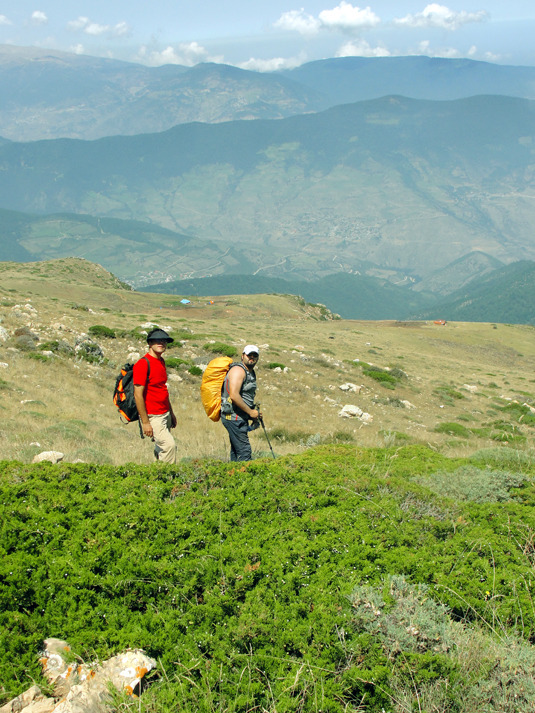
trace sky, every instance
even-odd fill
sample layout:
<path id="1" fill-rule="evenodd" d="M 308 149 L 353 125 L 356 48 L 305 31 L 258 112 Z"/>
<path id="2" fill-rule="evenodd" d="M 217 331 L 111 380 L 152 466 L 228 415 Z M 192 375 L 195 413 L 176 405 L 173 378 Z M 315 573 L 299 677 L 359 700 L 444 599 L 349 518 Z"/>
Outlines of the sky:
<path id="1" fill-rule="evenodd" d="M 154 66 L 173 64 L 192 66 L 200 62 L 219 62 L 257 71 L 271 71 L 298 66 L 308 61 L 343 56 L 396 56 L 417 55 L 471 59 L 503 64 L 535 66 L 535 0 L 449 0 L 447 4 L 419 2 L 415 0 L 377 0 L 360 6 L 347 0 L 193 0 L 30 0 L 0 0 L 0 44 L 36 47 L 118 59 Z"/>

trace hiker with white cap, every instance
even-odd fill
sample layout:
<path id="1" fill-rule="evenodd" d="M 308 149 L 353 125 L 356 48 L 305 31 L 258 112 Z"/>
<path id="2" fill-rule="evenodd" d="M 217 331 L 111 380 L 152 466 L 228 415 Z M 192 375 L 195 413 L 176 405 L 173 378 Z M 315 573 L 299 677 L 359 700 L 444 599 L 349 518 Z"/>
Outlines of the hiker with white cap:
<path id="1" fill-rule="evenodd" d="M 254 368 L 258 362 L 259 350 L 256 345 L 248 345 L 244 347 L 240 362 L 236 362 L 231 365 L 223 383 L 221 398 L 221 421 L 228 433 L 231 447 L 230 456 L 230 461 L 248 461 L 252 459 L 252 452 L 249 440 L 249 431 L 258 428 L 262 415 L 255 405 L 255 398 L 257 385 L 255 372 Z M 252 426 L 248 422 L 252 420 Z"/>
<path id="2" fill-rule="evenodd" d="M 167 373 L 163 354 L 166 350 L 168 345 L 174 341 L 163 329 L 153 329 L 147 336 L 148 350 L 147 354 L 135 363 L 133 370 L 134 396 L 139 415 L 142 434 L 155 442 L 154 454 L 156 459 L 162 462 L 174 464 L 176 460 L 176 443 L 169 429 L 176 427 L 177 421 L 170 402 L 167 384 Z"/>

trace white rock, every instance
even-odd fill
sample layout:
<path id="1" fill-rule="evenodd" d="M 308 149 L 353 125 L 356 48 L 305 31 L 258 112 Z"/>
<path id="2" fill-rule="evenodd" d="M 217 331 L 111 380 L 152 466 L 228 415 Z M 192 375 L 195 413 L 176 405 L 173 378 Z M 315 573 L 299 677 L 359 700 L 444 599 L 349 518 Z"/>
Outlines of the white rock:
<path id="1" fill-rule="evenodd" d="M 366 424 L 373 422 L 373 417 L 370 413 L 363 412 L 359 418 L 360 421 Z"/>
<path id="2" fill-rule="evenodd" d="M 168 381 L 176 382 L 178 383 L 183 381 L 183 378 L 177 374 L 172 373 L 174 374 L 168 374 Z"/>
<path id="3" fill-rule="evenodd" d="M 361 417 L 363 413 L 362 409 L 355 405 L 345 405 L 339 413 L 338 415 L 341 417 L 346 418 L 356 417 L 359 418 Z"/>
<path id="4" fill-rule="evenodd" d="M 138 352 L 130 352 L 127 357 L 129 362 L 134 362 L 138 361 L 141 357 L 140 353 Z"/>
<path id="5" fill-rule="evenodd" d="M 463 387 L 465 389 L 471 393 L 476 393 L 478 389 L 477 390 L 477 386 L 473 385 L 464 384 Z"/>
<path id="6" fill-rule="evenodd" d="M 45 451 L 35 456 L 32 461 L 34 463 L 38 463 L 44 461 L 48 461 L 52 463 L 57 463 L 63 460 L 64 454 L 60 452 L 54 451 Z"/>
<path id="7" fill-rule="evenodd" d="M 9 364 L 4 362 L 0 362 L 0 368 L 8 368 L 9 366 Z"/>
<path id="8" fill-rule="evenodd" d="M 405 408 L 410 409 L 415 408 L 415 407 L 412 403 L 407 400 L 401 400 L 400 402 L 402 403 Z"/>
<path id="9" fill-rule="evenodd" d="M 339 389 L 346 392 L 359 393 L 360 393 L 362 387 L 352 383 L 348 382 L 339 386 Z"/>
<path id="10" fill-rule="evenodd" d="M 5 328 L 0 326 L 0 340 L 1 342 L 5 342 L 7 341 L 9 337 L 9 333 L 8 332 Z"/>

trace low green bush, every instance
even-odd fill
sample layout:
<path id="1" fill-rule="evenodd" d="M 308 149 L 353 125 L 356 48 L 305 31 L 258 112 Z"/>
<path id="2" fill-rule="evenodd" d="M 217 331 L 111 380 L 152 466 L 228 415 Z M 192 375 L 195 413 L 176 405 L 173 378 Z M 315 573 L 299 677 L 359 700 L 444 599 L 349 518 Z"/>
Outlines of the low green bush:
<path id="1" fill-rule="evenodd" d="M 95 325 L 88 328 L 88 332 L 91 336 L 96 337 L 113 339 L 117 338 L 114 330 L 106 326 L 102 325 Z"/>
<path id="2" fill-rule="evenodd" d="M 221 342 L 217 342 L 213 343 L 208 343 L 203 346 L 204 350 L 232 358 L 237 354 L 235 347 Z"/>
<path id="3" fill-rule="evenodd" d="M 363 374 L 373 379 L 386 388 L 394 389 L 399 380 L 399 379 L 388 371 L 379 367 L 371 365 L 363 365 Z"/>
<path id="4" fill-rule="evenodd" d="M 243 713 L 254 710 L 339 713 L 364 707 L 370 713 L 395 709 L 395 701 L 411 701 L 406 710 L 486 711 L 496 713 L 533 710 L 535 695 L 530 679 L 534 657 L 528 644 L 535 628 L 535 612 L 526 579 L 533 567 L 534 464 L 522 462 L 522 478 L 501 482 L 510 495 L 501 501 L 476 502 L 437 495 L 428 485 L 439 477 L 459 476 L 467 460 L 448 458 L 425 446 L 366 449 L 350 445 L 321 445 L 299 455 L 241 463 L 196 460 L 171 466 L 68 464 L 1 462 L 0 500 L 7 515 L 0 529 L 0 627 L 6 632 L 0 652 L 3 701 L 42 680 L 37 659 L 44 638 L 54 635 L 68 640 L 76 654 L 87 660 L 106 658 L 128 648 L 142 648 L 157 660 L 160 677 L 133 705 L 143 711 L 224 711 Z M 480 634 L 482 656 L 469 655 L 465 638 L 481 624 L 489 634 Z M 74 419 L 62 435 L 90 453 L 91 444 L 77 443 L 86 426 Z M 480 452 L 469 477 L 487 477 L 488 456 Z M 442 707 L 429 697 L 441 689 Z"/>
<path id="5" fill-rule="evenodd" d="M 166 357 L 165 360 L 166 367 L 170 368 L 174 368 L 176 369 L 183 365 L 191 365 L 191 360 L 187 360 L 175 357 Z"/>
<path id="6" fill-rule="evenodd" d="M 445 422 L 437 425 L 433 430 L 437 433 L 444 433 L 446 434 L 464 438 L 469 438 L 472 432 L 466 427 L 461 424 L 454 422 Z"/>
<path id="7" fill-rule="evenodd" d="M 282 370 L 286 368 L 284 364 L 277 362 L 269 362 L 266 366 L 266 368 L 272 370 L 278 368 Z"/>
<path id="8" fill-rule="evenodd" d="M 191 375 L 196 376 L 200 376 L 203 374 L 203 370 L 199 367 L 195 365 L 193 365 L 187 370 Z"/>

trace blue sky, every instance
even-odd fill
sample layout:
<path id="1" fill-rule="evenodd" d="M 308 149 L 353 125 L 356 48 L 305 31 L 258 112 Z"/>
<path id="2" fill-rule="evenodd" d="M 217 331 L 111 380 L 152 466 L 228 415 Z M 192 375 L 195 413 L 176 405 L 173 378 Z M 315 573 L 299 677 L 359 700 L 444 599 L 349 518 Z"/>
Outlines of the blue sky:
<path id="1" fill-rule="evenodd" d="M 429 3 L 412 0 L 384 0 L 358 5 L 346 0 L 279 0 L 267 2 L 251 0 L 147 0 L 143 3 L 127 0 L 10 0 L 0 3 L 0 44 L 38 47 L 127 60 L 154 66 L 173 63 L 191 66 L 199 62 L 214 61 L 262 71 L 291 67 L 313 60 L 339 56 L 384 56 L 417 55 L 469 58 L 505 64 L 535 65 L 535 0 L 451 0 L 446 3 Z"/>

